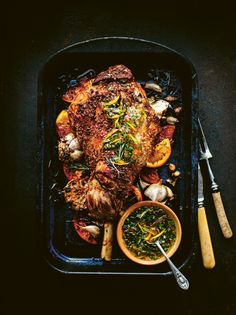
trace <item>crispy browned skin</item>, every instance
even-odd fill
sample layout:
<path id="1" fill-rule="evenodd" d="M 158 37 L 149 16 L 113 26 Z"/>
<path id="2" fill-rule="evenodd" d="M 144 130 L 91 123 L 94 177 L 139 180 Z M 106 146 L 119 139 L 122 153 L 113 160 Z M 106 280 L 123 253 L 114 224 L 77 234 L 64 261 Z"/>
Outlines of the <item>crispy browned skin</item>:
<path id="1" fill-rule="evenodd" d="M 97 75 L 97 77 L 91 80 L 81 82 L 79 86 L 72 92 L 68 91 L 69 95 L 63 96 L 66 101 L 70 96 L 70 105 L 68 111 L 70 121 L 73 132 L 77 136 L 84 154 L 85 160 L 91 171 L 91 176 L 82 188 L 76 179 L 68 183 L 65 193 L 65 200 L 70 203 L 75 210 L 86 209 L 89 215 L 101 221 L 112 221 L 121 210 L 123 202 L 127 196 L 134 180 L 147 161 L 150 154 L 154 146 L 159 127 L 159 122 L 149 104 L 145 93 L 139 84 L 135 81 L 131 72 L 128 68 L 122 65 L 117 65 Z M 122 115 L 115 119 L 108 116 L 109 110 L 116 105 L 117 111 L 122 111 Z M 121 142 L 120 146 L 113 148 L 108 148 L 106 141 L 112 131 L 114 134 L 111 143 L 117 143 Z M 113 106 L 108 103 L 118 98 L 118 101 Z M 118 159 L 119 152 L 123 152 L 123 159 Z M 126 143 L 125 151 L 122 151 L 122 143 Z M 131 153 L 131 158 L 127 155 Z"/>

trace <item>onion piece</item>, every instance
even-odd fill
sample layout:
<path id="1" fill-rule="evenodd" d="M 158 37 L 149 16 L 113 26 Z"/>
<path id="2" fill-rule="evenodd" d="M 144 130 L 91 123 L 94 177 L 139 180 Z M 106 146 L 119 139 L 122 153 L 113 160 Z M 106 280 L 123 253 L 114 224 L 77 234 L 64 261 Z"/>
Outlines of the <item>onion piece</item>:
<path id="1" fill-rule="evenodd" d="M 145 190 L 149 185 L 150 187 L 150 184 L 144 181 L 140 178 L 139 182 L 142 189 Z"/>
<path id="2" fill-rule="evenodd" d="M 94 225 L 89 225 L 85 226 L 80 226 L 80 229 L 85 230 L 91 234 L 94 238 L 97 238 L 99 236 L 100 232 L 100 228 L 98 226 Z"/>

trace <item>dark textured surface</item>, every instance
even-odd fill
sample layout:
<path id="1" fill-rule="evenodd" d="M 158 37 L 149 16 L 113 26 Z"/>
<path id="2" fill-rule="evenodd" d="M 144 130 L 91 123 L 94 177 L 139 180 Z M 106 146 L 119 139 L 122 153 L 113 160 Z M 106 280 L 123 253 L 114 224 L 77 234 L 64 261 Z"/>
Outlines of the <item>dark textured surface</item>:
<path id="1" fill-rule="evenodd" d="M 36 219 L 35 209 L 36 201 L 35 187 L 37 183 L 36 168 L 36 147 L 37 74 L 49 55 L 69 44 L 89 38 L 113 35 L 134 36 L 156 41 L 171 47 L 189 58 L 194 65 L 198 74 L 200 93 L 200 116 L 214 157 L 211 162 L 217 181 L 221 186 L 223 199 L 232 228 L 235 235 L 236 217 L 235 207 L 236 165 L 236 46 L 235 42 L 236 30 L 235 17 L 230 9 L 225 12 L 220 7 L 216 12 L 196 4 L 186 13 L 180 5 L 169 6 L 161 5 L 153 7 L 146 13 L 143 8 L 131 11 L 126 5 L 126 11 L 108 6 L 102 10 L 91 5 L 90 9 L 72 2 L 71 5 L 44 6 L 40 3 L 33 3 L 29 6 L 15 5 L 13 10 L 9 7 L 5 10 L 2 21 L 4 33 L 4 47 L 2 59 L 3 79 L 1 86 L 1 95 L 3 99 L 3 140 L 5 161 L 3 177 L 5 205 L 2 211 L 7 217 L 3 221 L 5 236 L 2 249 L 6 264 L 3 273 L 7 305 L 9 310 L 16 304 L 19 310 L 29 311 L 29 301 L 36 302 L 38 310 L 45 310 L 46 303 L 50 301 L 48 308 L 52 311 L 57 307 L 65 306 L 69 314 L 75 306 L 77 312 L 84 306 L 90 314 L 94 310 L 104 310 L 104 301 L 109 300 L 117 311 L 127 313 L 127 302 L 131 300 L 135 310 L 149 314 L 156 314 L 160 303 L 170 311 L 183 314 L 222 314 L 232 315 L 236 313 L 235 297 L 236 293 L 236 247 L 235 236 L 231 240 L 225 240 L 221 233 L 214 210 L 210 192 L 206 187 L 206 207 L 216 260 L 216 267 L 211 271 L 203 269 L 200 253 L 191 270 L 185 271 L 191 282 L 191 289 L 187 292 L 180 291 L 172 279 L 159 281 L 154 278 L 95 277 L 67 277 L 50 270 L 37 255 L 36 231 L 35 227 Z M 169 303 L 172 298 L 175 303 Z"/>

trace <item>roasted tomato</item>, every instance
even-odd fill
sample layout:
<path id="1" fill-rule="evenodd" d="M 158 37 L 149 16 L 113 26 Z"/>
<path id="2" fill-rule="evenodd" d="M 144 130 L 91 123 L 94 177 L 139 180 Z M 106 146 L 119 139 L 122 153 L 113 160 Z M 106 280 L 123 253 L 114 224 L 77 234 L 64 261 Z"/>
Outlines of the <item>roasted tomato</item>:
<path id="1" fill-rule="evenodd" d="M 78 170 L 70 168 L 71 167 L 67 164 L 64 164 L 63 167 L 63 171 L 66 177 L 69 181 L 72 180 L 73 177 L 78 177 L 79 179 L 82 175 L 82 171 L 80 170 Z"/>
<path id="2" fill-rule="evenodd" d="M 79 236 L 85 241 L 91 244 L 96 245 L 98 242 L 98 237 L 100 233 L 100 228 L 96 225 L 85 222 L 85 220 L 76 218 L 73 219 L 73 224 L 76 231 Z"/>
<path id="3" fill-rule="evenodd" d="M 151 184 L 159 183 L 161 179 L 160 178 L 158 173 L 156 169 L 145 167 L 141 170 L 140 177 L 143 181 L 148 183 Z"/>
<path id="4" fill-rule="evenodd" d="M 69 166 L 66 164 L 63 165 L 63 170 L 66 177 L 69 181 L 72 180 L 73 176 L 74 178 L 75 170 L 70 170 Z"/>
<path id="5" fill-rule="evenodd" d="M 169 139 L 171 143 L 172 142 L 174 133 L 175 131 L 175 126 L 173 125 L 166 125 L 161 128 L 161 131 L 159 135 L 159 142 L 163 141 L 165 139 Z"/>

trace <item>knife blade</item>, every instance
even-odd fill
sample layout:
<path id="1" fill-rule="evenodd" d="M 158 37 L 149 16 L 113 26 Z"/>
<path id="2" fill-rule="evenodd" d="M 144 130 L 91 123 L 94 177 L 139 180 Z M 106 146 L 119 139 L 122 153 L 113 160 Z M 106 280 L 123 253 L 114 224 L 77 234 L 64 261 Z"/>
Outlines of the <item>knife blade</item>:
<path id="1" fill-rule="evenodd" d="M 203 144 L 203 148 L 200 141 L 199 143 L 200 159 L 201 160 L 205 160 L 207 165 L 209 176 L 211 181 L 211 185 L 212 195 L 218 220 L 223 234 L 225 238 L 231 238 L 233 234 L 229 223 L 226 214 L 218 184 L 216 182 L 208 159 L 212 158 L 212 155 L 209 148 L 200 120 L 198 119 L 200 134 L 201 139 Z"/>
<path id="2" fill-rule="evenodd" d="M 204 200 L 203 185 L 203 178 L 201 172 L 200 166 L 198 163 L 198 207 L 203 207 L 204 205 Z"/>
<path id="3" fill-rule="evenodd" d="M 205 268 L 210 269 L 214 268 L 215 264 L 215 259 L 211 239 L 207 218 L 204 205 L 204 200 L 203 183 L 203 179 L 199 163 L 198 166 L 198 227 L 200 244 L 203 264 Z"/>

